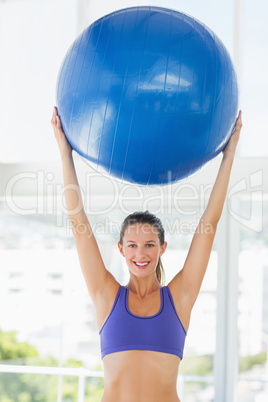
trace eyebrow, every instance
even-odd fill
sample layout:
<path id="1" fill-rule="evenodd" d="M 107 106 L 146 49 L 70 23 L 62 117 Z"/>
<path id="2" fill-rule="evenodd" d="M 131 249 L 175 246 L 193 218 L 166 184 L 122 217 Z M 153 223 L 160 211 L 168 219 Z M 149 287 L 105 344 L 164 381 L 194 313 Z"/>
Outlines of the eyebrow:
<path id="1" fill-rule="evenodd" d="M 157 243 L 153 240 L 148 240 L 150 241 L 146 241 L 146 243 L 153 243 L 151 242 L 155 243 Z M 130 243 L 128 242 L 132 243 L 136 243 L 136 242 L 132 240 L 128 240 L 127 243 Z"/>

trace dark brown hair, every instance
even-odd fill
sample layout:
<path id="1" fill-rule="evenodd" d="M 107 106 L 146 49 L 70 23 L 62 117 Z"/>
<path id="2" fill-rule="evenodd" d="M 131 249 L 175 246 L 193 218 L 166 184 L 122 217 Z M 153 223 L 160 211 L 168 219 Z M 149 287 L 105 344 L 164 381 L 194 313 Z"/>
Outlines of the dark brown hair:
<path id="1" fill-rule="evenodd" d="M 163 226 L 161 220 L 153 214 L 146 210 L 145 212 L 140 211 L 132 213 L 126 217 L 122 224 L 120 234 L 120 239 L 119 241 L 122 246 L 123 244 L 123 240 L 126 228 L 135 224 L 145 224 L 149 225 L 157 230 L 158 238 L 159 236 L 160 245 L 163 246 L 165 239 L 165 234 Z M 164 285 L 165 279 L 165 274 L 163 266 L 160 257 L 156 269 L 156 275 L 157 279 L 161 285 Z"/>

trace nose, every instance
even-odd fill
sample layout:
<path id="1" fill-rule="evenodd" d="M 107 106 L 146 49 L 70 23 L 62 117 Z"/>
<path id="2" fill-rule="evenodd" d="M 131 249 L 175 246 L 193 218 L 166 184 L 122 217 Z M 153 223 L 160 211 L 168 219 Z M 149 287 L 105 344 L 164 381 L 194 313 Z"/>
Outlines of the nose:
<path id="1" fill-rule="evenodd" d="M 138 247 L 136 250 L 136 258 L 140 260 L 142 260 L 145 256 L 146 252 L 145 254 L 145 251 L 143 247 Z"/>

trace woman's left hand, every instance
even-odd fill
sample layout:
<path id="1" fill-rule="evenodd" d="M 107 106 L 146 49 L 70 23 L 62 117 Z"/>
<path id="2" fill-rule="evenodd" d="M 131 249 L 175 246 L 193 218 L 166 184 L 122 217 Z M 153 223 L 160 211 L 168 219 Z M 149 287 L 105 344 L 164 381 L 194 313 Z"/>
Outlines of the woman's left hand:
<path id="1" fill-rule="evenodd" d="M 239 141 L 240 133 L 242 126 L 242 113 L 240 109 L 239 113 L 234 131 L 231 136 L 228 143 L 227 144 L 223 151 L 223 155 L 225 158 L 229 156 L 232 157 L 234 157 L 238 141 Z"/>

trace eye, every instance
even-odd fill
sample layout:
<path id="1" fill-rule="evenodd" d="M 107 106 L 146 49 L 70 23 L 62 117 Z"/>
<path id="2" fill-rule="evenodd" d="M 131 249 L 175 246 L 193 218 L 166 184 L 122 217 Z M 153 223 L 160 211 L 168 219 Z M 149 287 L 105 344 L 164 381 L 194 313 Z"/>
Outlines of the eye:
<path id="1" fill-rule="evenodd" d="M 154 247 L 154 244 L 147 244 L 148 249 L 149 248 Z"/>
<path id="2" fill-rule="evenodd" d="M 129 244 L 128 246 L 129 248 L 133 248 L 137 246 L 134 244 Z"/>

